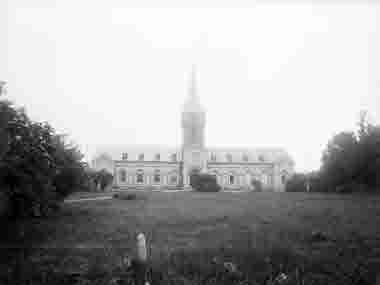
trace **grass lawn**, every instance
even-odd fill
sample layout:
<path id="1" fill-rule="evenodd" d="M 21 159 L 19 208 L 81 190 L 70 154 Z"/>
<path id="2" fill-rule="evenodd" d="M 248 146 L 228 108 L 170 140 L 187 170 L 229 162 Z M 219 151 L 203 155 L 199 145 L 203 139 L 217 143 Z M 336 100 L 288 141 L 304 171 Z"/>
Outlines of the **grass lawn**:
<path id="1" fill-rule="evenodd" d="M 380 268 L 380 197 L 307 193 L 209 193 L 181 192 L 170 193 L 150 192 L 145 194 L 145 199 L 133 201 L 112 199 L 64 204 L 62 211 L 57 216 L 44 220 L 34 220 L 32 229 L 19 239 L 3 245 L 3 249 L 8 247 L 19 248 L 32 243 L 33 249 L 24 256 L 23 264 L 33 272 L 49 268 L 57 272 L 111 272 L 115 270 L 122 270 L 124 257 L 134 255 L 135 233 L 144 232 L 147 236 L 154 284 L 232 284 L 234 279 L 216 274 L 218 266 L 225 261 L 233 262 L 241 273 L 237 279 L 246 280 L 247 284 L 262 284 L 280 272 L 285 272 L 291 278 L 314 280 L 315 284 L 373 284 L 377 272 Z M 32 240 L 28 235 L 37 237 Z"/>

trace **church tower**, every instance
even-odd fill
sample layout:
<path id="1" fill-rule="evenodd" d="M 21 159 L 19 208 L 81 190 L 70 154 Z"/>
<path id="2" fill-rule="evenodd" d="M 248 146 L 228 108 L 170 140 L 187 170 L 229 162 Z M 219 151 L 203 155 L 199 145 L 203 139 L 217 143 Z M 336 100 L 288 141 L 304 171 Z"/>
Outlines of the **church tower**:
<path id="1" fill-rule="evenodd" d="M 203 108 L 200 103 L 199 95 L 197 93 L 195 68 L 193 67 L 191 74 L 189 85 L 189 89 L 187 98 L 183 107 L 182 116 L 183 142 L 184 148 L 193 147 L 204 148 L 204 139 L 205 117 L 205 112 Z"/>
<path id="2" fill-rule="evenodd" d="M 199 171 L 205 171 L 207 166 L 207 153 L 205 149 L 204 135 L 205 127 L 205 111 L 201 105 L 198 93 L 197 92 L 196 72 L 194 67 L 193 67 L 190 78 L 188 94 L 183 107 L 182 116 L 182 127 L 183 139 L 182 143 L 183 159 L 183 172 L 184 177 L 188 176 L 190 172 L 194 170 Z"/>

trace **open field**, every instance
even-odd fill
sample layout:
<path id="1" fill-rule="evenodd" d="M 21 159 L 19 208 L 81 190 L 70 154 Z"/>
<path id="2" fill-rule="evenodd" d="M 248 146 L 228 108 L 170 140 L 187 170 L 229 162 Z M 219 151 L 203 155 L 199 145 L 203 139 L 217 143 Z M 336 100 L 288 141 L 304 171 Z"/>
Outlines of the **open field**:
<path id="1" fill-rule="evenodd" d="M 326 270 L 337 271 L 341 276 L 330 276 L 332 284 L 356 284 L 348 277 L 355 269 L 363 271 L 355 275 L 373 281 L 376 272 L 380 267 L 380 197 L 307 193 L 203 193 L 185 192 L 167 193 L 151 192 L 144 195 L 144 199 L 134 201 L 118 200 L 114 199 L 65 204 L 59 216 L 42 221 L 35 221 L 33 231 L 45 233 L 34 240 L 34 247 L 28 260 L 33 262 L 38 270 L 44 267 L 54 265 L 55 270 L 66 272 L 83 272 L 91 270 L 107 271 L 122 267 L 123 257 L 133 255 L 134 239 L 135 234 L 141 231 L 147 235 L 152 266 L 158 270 L 165 270 L 171 274 L 181 274 L 190 280 L 194 280 L 194 271 L 201 275 L 209 269 L 212 258 L 234 262 L 249 278 L 253 278 L 261 284 L 270 271 L 283 271 L 291 273 L 294 268 L 301 268 L 321 278 L 327 278 Z M 22 243 L 15 242 L 7 245 L 19 248 Z M 323 233 L 322 237 L 315 236 L 316 231 Z M 358 264 L 364 264 L 362 269 L 356 269 Z M 325 271 L 326 277 L 320 276 Z"/>

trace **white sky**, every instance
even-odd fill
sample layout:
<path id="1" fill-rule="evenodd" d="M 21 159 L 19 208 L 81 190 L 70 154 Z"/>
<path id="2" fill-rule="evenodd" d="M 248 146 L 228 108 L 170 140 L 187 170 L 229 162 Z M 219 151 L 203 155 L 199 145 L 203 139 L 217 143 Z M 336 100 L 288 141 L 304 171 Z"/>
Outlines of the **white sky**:
<path id="1" fill-rule="evenodd" d="M 199 95 L 207 111 L 206 146 L 264 146 L 285 147 L 294 158 L 297 170 L 309 170 L 319 168 L 321 152 L 330 137 L 338 131 L 354 129 L 360 109 L 367 109 L 378 124 L 380 120 L 380 22 L 380 1 L 331 1 L 335 4 L 312 4 L 318 1 L 269 2 L 247 1 L 159 1 L 162 6 L 157 6 L 157 1 L 140 1 L 0 0 L 0 79 L 8 82 L 8 97 L 20 106 L 25 106 L 29 115 L 36 120 L 48 121 L 60 132 L 68 133 L 89 157 L 100 144 L 146 144 L 179 145 L 181 141 L 180 112 L 188 87 L 188 78 L 192 63 L 197 65 Z"/>

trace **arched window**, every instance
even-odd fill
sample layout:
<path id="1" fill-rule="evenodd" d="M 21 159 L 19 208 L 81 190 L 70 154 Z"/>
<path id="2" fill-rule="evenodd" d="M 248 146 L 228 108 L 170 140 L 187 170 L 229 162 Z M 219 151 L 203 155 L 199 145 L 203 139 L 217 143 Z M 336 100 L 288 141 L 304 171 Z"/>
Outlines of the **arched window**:
<path id="1" fill-rule="evenodd" d="M 140 161 L 144 161 L 144 153 L 140 153 L 138 156 L 138 160 Z"/>
<path id="2" fill-rule="evenodd" d="M 161 180 L 160 177 L 161 179 L 160 174 L 160 170 L 158 169 L 157 168 L 154 172 L 154 183 L 160 183 Z"/>
<path id="3" fill-rule="evenodd" d="M 228 154 L 227 152 L 226 157 L 227 162 L 232 162 L 232 156 L 229 152 Z"/>
<path id="4" fill-rule="evenodd" d="M 286 179 L 287 181 L 288 174 L 286 170 L 283 170 L 281 173 L 281 182 L 282 184 L 286 184 Z"/>
<path id="5" fill-rule="evenodd" d="M 122 153 L 122 160 L 128 160 L 128 153 Z"/>
<path id="6" fill-rule="evenodd" d="M 233 180 L 235 180 L 233 175 L 229 175 L 229 184 L 232 184 L 230 185 L 234 184 L 235 181 Z"/>
<path id="7" fill-rule="evenodd" d="M 242 160 L 245 162 L 248 162 L 248 156 L 245 152 L 242 156 Z"/>
<path id="8" fill-rule="evenodd" d="M 142 169 L 138 169 L 136 175 L 136 182 L 139 183 L 144 183 L 144 171 Z"/>
<path id="9" fill-rule="evenodd" d="M 266 174 L 262 174 L 261 177 L 261 181 L 263 185 L 267 185 L 268 183 L 267 179 L 267 175 Z"/>
<path id="10" fill-rule="evenodd" d="M 160 155 L 158 152 L 155 156 L 155 160 L 158 161 L 160 161 Z"/>
<path id="11" fill-rule="evenodd" d="M 120 169 L 119 174 L 120 183 L 121 182 L 126 182 L 126 173 L 125 169 Z"/>
<path id="12" fill-rule="evenodd" d="M 281 180 L 282 184 L 285 184 L 286 182 L 286 175 L 284 174 L 281 175 Z"/>
<path id="13" fill-rule="evenodd" d="M 178 178 L 177 174 L 171 174 L 169 180 L 170 184 L 177 184 Z"/>

